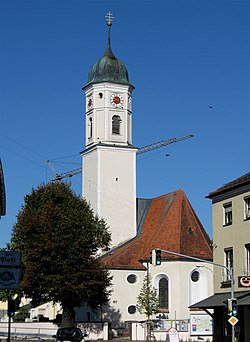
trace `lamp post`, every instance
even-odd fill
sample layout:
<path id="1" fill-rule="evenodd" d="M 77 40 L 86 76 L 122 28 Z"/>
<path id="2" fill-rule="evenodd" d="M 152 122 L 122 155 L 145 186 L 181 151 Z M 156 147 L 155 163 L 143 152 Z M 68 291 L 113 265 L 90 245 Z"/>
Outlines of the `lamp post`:
<path id="1" fill-rule="evenodd" d="M 224 265 L 210 261 L 205 260 L 200 258 L 194 257 L 179 253 L 161 249 L 162 252 L 166 252 L 166 253 L 175 255 L 198 261 L 203 262 L 210 264 L 226 269 L 229 275 L 230 275 L 231 291 L 231 300 L 235 299 L 234 296 L 234 286 L 233 273 L 232 269 Z M 235 340 L 235 332 L 234 325 L 232 325 L 232 342 L 236 341 Z"/>

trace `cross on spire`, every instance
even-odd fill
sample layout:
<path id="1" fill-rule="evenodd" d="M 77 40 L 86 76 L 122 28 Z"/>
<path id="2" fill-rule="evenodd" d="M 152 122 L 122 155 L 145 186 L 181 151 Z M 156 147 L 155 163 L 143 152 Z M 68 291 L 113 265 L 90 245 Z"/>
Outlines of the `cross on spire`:
<path id="1" fill-rule="evenodd" d="M 113 14 L 112 14 L 110 10 L 106 15 L 105 17 L 107 21 L 107 26 L 111 27 L 112 26 L 112 22 L 114 18 Z"/>

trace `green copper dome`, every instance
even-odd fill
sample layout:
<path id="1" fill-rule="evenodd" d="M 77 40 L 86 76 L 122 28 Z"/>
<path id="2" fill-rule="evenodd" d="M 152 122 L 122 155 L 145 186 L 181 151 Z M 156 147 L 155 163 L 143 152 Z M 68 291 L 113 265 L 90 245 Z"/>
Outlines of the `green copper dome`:
<path id="1" fill-rule="evenodd" d="M 111 49 L 110 42 L 110 28 L 109 26 L 108 35 L 108 43 L 107 48 L 103 57 L 96 63 L 92 66 L 89 72 L 88 77 L 87 85 L 94 83 L 108 82 L 121 84 L 130 85 L 128 72 L 124 64 L 115 57 Z"/>

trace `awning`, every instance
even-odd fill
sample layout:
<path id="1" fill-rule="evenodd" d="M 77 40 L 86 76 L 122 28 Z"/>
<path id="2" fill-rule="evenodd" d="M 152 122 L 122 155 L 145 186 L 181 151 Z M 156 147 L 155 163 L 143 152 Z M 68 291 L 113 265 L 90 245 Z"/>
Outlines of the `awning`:
<path id="1" fill-rule="evenodd" d="M 227 300 L 231 298 L 231 292 L 227 292 L 225 293 L 218 293 L 211 296 L 201 301 L 191 305 L 189 308 L 210 309 L 213 309 L 217 307 L 221 307 L 226 306 Z M 250 306 L 250 291 L 244 291 L 240 292 L 234 292 L 234 296 L 237 300 L 237 305 L 240 306 Z"/>

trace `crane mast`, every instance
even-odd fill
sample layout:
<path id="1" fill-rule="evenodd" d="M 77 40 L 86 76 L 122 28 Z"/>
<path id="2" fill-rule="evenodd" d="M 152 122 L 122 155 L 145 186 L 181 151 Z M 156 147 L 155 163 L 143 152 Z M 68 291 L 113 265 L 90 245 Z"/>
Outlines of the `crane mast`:
<path id="1" fill-rule="evenodd" d="M 175 143 L 194 137 L 194 135 L 193 134 L 189 134 L 184 136 L 172 138 L 171 139 L 163 140 L 147 145 L 138 149 L 136 153 L 138 155 L 140 155 L 144 153 L 150 152 L 159 148 Z M 82 172 L 82 168 L 79 168 L 66 172 L 60 174 L 56 172 L 56 171 L 52 165 L 50 160 L 48 160 L 47 163 L 55 175 L 55 178 L 51 181 L 61 181 L 62 179 L 71 177 L 78 174 Z"/>

